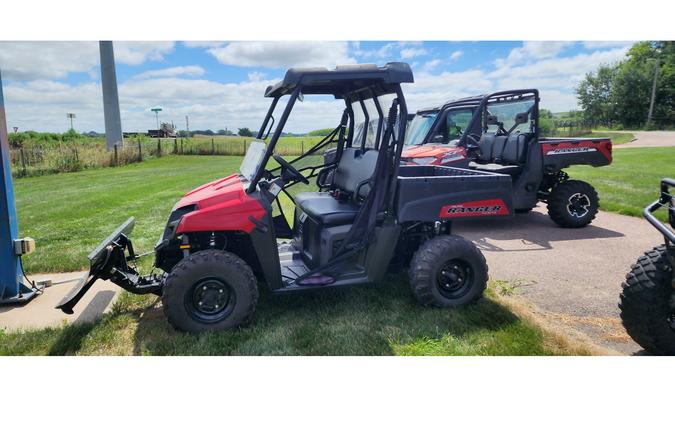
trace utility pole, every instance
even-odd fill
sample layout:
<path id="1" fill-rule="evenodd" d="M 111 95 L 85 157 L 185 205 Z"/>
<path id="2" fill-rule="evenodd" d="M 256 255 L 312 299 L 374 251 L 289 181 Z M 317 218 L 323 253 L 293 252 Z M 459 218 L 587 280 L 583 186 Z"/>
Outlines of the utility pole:
<path id="1" fill-rule="evenodd" d="M 158 139 L 160 136 L 160 125 L 158 116 L 160 111 L 162 111 L 162 108 L 160 107 L 155 107 L 150 110 L 156 114 L 157 133 L 157 135 Z"/>
<path id="2" fill-rule="evenodd" d="M 67 118 L 70 119 L 71 132 L 73 129 L 74 131 L 73 120 L 76 116 L 74 113 L 67 113 Z"/>
<path id="3" fill-rule="evenodd" d="M 186 137 L 190 138 L 189 122 L 188 115 L 185 116 L 186 128 Z"/>
<path id="4" fill-rule="evenodd" d="M 647 121 L 647 125 L 650 125 L 652 120 L 656 92 L 658 76 L 660 65 L 660 58 L 657 58 L 656 61 L 652 88 L 650 105 L 648 115 Z"/>
<path id="5" fill-rule="evenodd" d="M 106 138 L 107 149 L 112 150 L 115 145 L 123 146 L 123 136 L 121 122 L 118 93 L 113 47 L 112 41 L 100 41 L 99 43 L 102 87 L 104 107 L 104 114 Z"/>

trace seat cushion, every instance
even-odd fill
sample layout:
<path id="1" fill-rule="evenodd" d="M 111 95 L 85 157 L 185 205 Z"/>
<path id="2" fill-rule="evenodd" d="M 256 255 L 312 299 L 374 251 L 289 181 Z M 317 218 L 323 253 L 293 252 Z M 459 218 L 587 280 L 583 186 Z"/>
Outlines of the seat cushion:
<path id="1" fill-rule="evenodd" d="M 351 224 L 359 211 L 359 206 L 355 205 L 350 202 L 343 202 L 339 201 L 327 192 L 301 192 L 294 197 L 298 208 L 309 216 L 314 220 L 326 226 L 334 226 L 346 224 Z"/>
<path id="2" fill-rule="evenodd" d="M 469 168 L 476 170 L 484 171 L 489 172 L 512 175 L 519 174 L 522 169 L 520 166 L 514 165 L 502 165 L 494 163 L 483 164 L 479 164 L 474 162 L 469 162 Z"/>

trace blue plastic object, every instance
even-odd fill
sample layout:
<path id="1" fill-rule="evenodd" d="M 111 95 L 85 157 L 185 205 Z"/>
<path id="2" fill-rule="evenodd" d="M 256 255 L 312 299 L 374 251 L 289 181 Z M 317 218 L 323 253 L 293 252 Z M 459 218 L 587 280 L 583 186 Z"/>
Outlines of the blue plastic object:
<path id="1" fill-rule="evenodd" d="M 36 293 L 30 288 L 24 285 L 19 259 L 14 250 L 13 240 L 18 238 L 18 225 L 14 200 L 14 194 L 11 173 L 9 151 L 9 146 L 3 95 L 1 73 L 0 74 L 0 207 L 0 304 L 23 302 L 31 299 Z"/>

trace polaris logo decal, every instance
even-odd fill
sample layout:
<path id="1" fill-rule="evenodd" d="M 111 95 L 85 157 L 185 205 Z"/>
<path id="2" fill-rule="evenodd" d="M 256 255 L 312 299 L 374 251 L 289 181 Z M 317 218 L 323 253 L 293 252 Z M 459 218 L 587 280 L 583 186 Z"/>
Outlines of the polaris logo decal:
<path id="1" fill-rule="evenodd" d="M 579 147 L 569 147 L 557 148 L 549 150 L 546 155 L 552 155 L 569 154 L 580 153 L 597 152 L 597 148 L 591 147 L 577 146 Z"/>
<path id="2" fill-rule="evenodd" d="M 509 211 L 502 199 L 492 199 L 490 200 L 476 201 L 447 205 L 442 207 L 439 217 L 442 218 L 479 217 L 500 216 L 509 215 Z"/>

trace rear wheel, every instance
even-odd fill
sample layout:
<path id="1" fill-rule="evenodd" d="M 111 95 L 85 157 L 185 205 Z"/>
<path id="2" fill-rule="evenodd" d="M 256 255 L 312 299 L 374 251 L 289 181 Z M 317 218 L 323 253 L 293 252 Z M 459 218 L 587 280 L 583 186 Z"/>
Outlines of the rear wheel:
<path id="1" fill-rule="evenodd" d="M 488 269 L 485 258 L 472 242 L 459 236 L 449 235 L 442 235 L 429 240 L 420 247 L 413 257 L 410 268 L 410 282 L 412 291 L 417 300 L 423 305 L 427 306 L 448 307 L 460 306 L 474 301 L 481 297 L 486 287 L 488 278 Z"/>
<path id="2" fill-rule="evenodd" d="M 548 212 L 551 219 L 560 226 L 567 228 L 579 228 L 587 225 L 596 217 L 599 202 L 597 193 L 591 185 L 585 182 L 576 180 L 569 180 L 559 184 L 552 190 L 548 200 Z"/>
<path id="3" fill-rule="evenodd" d="M 653 353 L 661 355 L 675 355 L 675 292 L 673 288 L 673 269 L 668 259 L 668 252 L 665 244 L 645 253 L 632 267 L 626 278 L 620 298 L 621 319 L 629 335 L 643 348 Z"/>
<path id="4" fill-rule="evenodd" d="M 247 322 L 254 312 L 258 296 L 256 280 L 249 266 L 241 259 L 232 253 L 216 250 L 205 250 L 193 254 L 179 262 L 167 277 L 163 290 L 162 299 L 164 312 L 170 324 L 179 331 L 194 332 L 223 330 L 235 328 Z"/>

